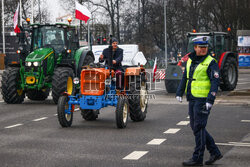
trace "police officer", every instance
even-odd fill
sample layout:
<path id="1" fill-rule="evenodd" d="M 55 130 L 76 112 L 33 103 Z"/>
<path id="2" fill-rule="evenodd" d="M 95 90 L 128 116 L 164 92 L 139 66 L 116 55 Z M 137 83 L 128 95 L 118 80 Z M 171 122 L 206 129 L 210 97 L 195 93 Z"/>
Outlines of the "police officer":
<path id="1" fill-rule="evenodd" d="M 204 163 L 207 165 L 211 165 L 217 160 L 221 159 L 222 155 L 215 143 L 211 135 L 207 132 L 206 127 L 207 122 L 209 114 L 215 99 L 219 84 L 219 68 L 217 63 L 215 59 L 208 54 L 208 42 L 211 37 L 205 36 L 198 36 L 192 40 L 194 44 L 194 48 L 195 52 L 191 53 L 187 62 L 183 77 L 177 90 L 176 95 L 176 99 L 180 102 L 182 102 L 182 97 L 185 90 L 186 93 L 187 101 L 189 101 L 189 109 L 190 125 L 193 131 L 195 137 L 195 141 L 196 145 L 193 154 L 192 158 L 184 162 L 183 161 L 183 166 L 203 166 L 203 157 L 206 146 L 210 154 L 210 159 Z"/>
<path id="2" fill-rule="evenodd" d="M 118 40 L 116 38 L 112 38 L 112 47 L 111 49 L 109 48 L 104 49 L 101 55 L 100 56 L 99 61 L 102 62 L 105 60 L 105 64 L 108 65 L 110 64 L 110 60 L 112 61 L 113 67 L 115 71 L 116 77 L 116 88 L 119 89 L 123 89 L 124 75 L 121 62 L 122 62 L 123 58 L 123 49 L 119 48 L 118 45 Z M 111 55 L 111 60 L 110 58 Z"/>

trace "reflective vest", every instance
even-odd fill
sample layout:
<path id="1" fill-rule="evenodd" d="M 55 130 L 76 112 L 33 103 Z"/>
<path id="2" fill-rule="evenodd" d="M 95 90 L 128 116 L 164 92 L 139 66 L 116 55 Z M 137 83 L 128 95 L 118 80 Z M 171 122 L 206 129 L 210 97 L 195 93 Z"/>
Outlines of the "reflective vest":
<path id="1" fill-rule="evenodd" d="M 186 68 L 187 72 L 187 77 L 186 90 L 185 90 L 187 94 L 187 88 L 189 80 L 191 81 L 191 94 L 195 97 L 199 98 L 203 98 L 207 97 L 210 90 L 211 86 L 210 80 L 207 74 L 207 70 L 209 65 L 214 59 L 209 54 L 196 68 L 193 74 L 193 78 L 189 78 L 190 67 L 192 62 L 193 61 L 189 58 L 187 62 Z"/>

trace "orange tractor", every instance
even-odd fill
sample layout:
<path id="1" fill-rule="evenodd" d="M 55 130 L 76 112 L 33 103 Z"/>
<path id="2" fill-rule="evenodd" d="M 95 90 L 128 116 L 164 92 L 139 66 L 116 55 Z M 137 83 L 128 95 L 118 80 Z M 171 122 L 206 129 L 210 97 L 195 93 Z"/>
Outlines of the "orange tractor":
<path id="1" fill-rule="evenodd" d="M 74 79 L 74 83 L 77 84 L 80 82 L 80 91 L 74 95 L 70 95 L 65 93 L 59 98 L 57 110 L 58 114 L 58 120 L 62 127 L 70 127 L 72 123 L 74 110 L 76 105 L 80 107 L 82 118 L 88 121 L 95 120 L 98 118 L 99 110 L 102 108 L 109 106 L 115 106 L 116 108 L 115 115 L 116 113 L 116 122 L 117 128 L 125 128 L 127 124 L 128 120 L 128 114 L 133 121 L 143 121 L 146 117 L 148 101 L 148 96 L 146 72 L 144 68 L 140 66 L 132 67 L 123 67 L 124 73 L 124 89 L 120 90 L 116 89 L 116 79 L 114 70 L 98 63 L 90 67 L 84 67 L 81 72 L 80 80 L 78 79 Z"/>

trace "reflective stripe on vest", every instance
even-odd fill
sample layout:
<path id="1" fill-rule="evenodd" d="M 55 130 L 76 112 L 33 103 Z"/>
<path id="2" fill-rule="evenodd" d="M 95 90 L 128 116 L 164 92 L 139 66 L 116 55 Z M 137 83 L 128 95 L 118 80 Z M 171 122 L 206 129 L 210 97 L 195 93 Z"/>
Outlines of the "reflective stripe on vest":
<path id="1" fill-rule="evenodd" d="M 191 83 L 191 93 L 194 97 L 203 98 L 207 97 L 210 90 L 211 86 L 210 80 L 207 74 L 207 70 L 209 65 L 214 59 L 209 54 L 196 68 L 193 74 L 193 77 Z M 187 73 L 187 77 L 186 90 L 186 94 L 187 92 L 187 88 L 189 80 L 189 76 L 190 68 L 192 61 L 189 57 L 186 67 Z"/>

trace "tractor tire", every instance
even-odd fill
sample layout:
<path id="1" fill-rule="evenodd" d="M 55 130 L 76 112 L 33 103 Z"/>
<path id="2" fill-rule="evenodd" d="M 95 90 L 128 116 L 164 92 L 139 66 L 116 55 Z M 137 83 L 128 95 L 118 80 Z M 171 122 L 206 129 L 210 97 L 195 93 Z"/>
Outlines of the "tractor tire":
<path id="1" fill-rule="evenodd" d="M 59 67 L 55 69 L 54 74 L 52 78 L 52 93 L 53 101 L 57 104 L 59 97 L 63 94 L 61 93 L 66 92 L 71 95 L 72 94 L 74 94 L 74 86 L 73 82 L 74 74 L 72 69 L 68 67 Z"/>
<path id="2" fill-rule="evenodd" d="M 1 85 L 1 93 L 5 102 L 9 104 L 19 104 L 23 102 L 25 97 L 25 93 L 23 89 L 21 89 L 21 80 L 19 70 L 21 68 L 13 67 L 8 67 L 3 73 L 2 78 Z"/>
<path id="3" fill-rule="evenodd" d="M 73 113 L 74 107 L 72 110 L 71 114 L 67 114 L 66 115 L 65 110 L 68 109 L 68 104 L 69 98 L 66 96 L 60 96 L 59 100 L 58 101 L 57 109 L 58 119 L 59 122 L 62 127 L 70 127 L 72 125 L 73 117 Z"/>
<path id="4" fill-rule="evenodd" d="M 93 121 L 97 119 L 98 118 L 98 114 L 93 110 L 87 109 L 81 109 L 81 112 L 82 118 L 86 120 L 87 121 Z"/>
<path id="5" fill-rule="evenodd" d="M 125 98 L 120 97 L 118 100 L 118 101 L 116 109 L 116 122 L 117 128 L 125 128 L 127 125 L 128 120 L 129 106 L 128 100 Z"/>
<path id="6" fill-rule="evenodd" d="M 224 91 L 230 91 L 234 90 L 237 84 L 238 80 L 238 72 L 237 63 L 234 57 L 228 57 L 225 61 L 223 68 L 220 73 L 221 75 L 222 83 L 220 85 L 221 90 Z"/>
<path id="7" fill-rule="evenodd" d="M 128 84 L 130 85 L 129 90 L 130 88 L 129 95 L 129 101 L 128 99 L 129 105 L 130 116 L 131 120 L 132 120 L 136 122 L 143 121 L 146 117 L 148 101 L 147 97 L 148 89 L 146 81 L 142 76 L 142 82 L 140 78 L 141 77 L 136 76 L 134 77 L 135 81 L 135 82 Z"/>
<path id="8" fill-rule="evenodd" d="M 41 101 L 46 100 L 49 95 L 50 89 L 48 88 L 41 90 L 28 90 L 27 92 L 27 96 L 30 100 Z"/>
<path id="9" fill-rule="evenodd" d="M 176 93 L 178 87 L 180 83 L 180 80 L 171 80 L 165 79 L 165 87 L 168 93 Z"/>

